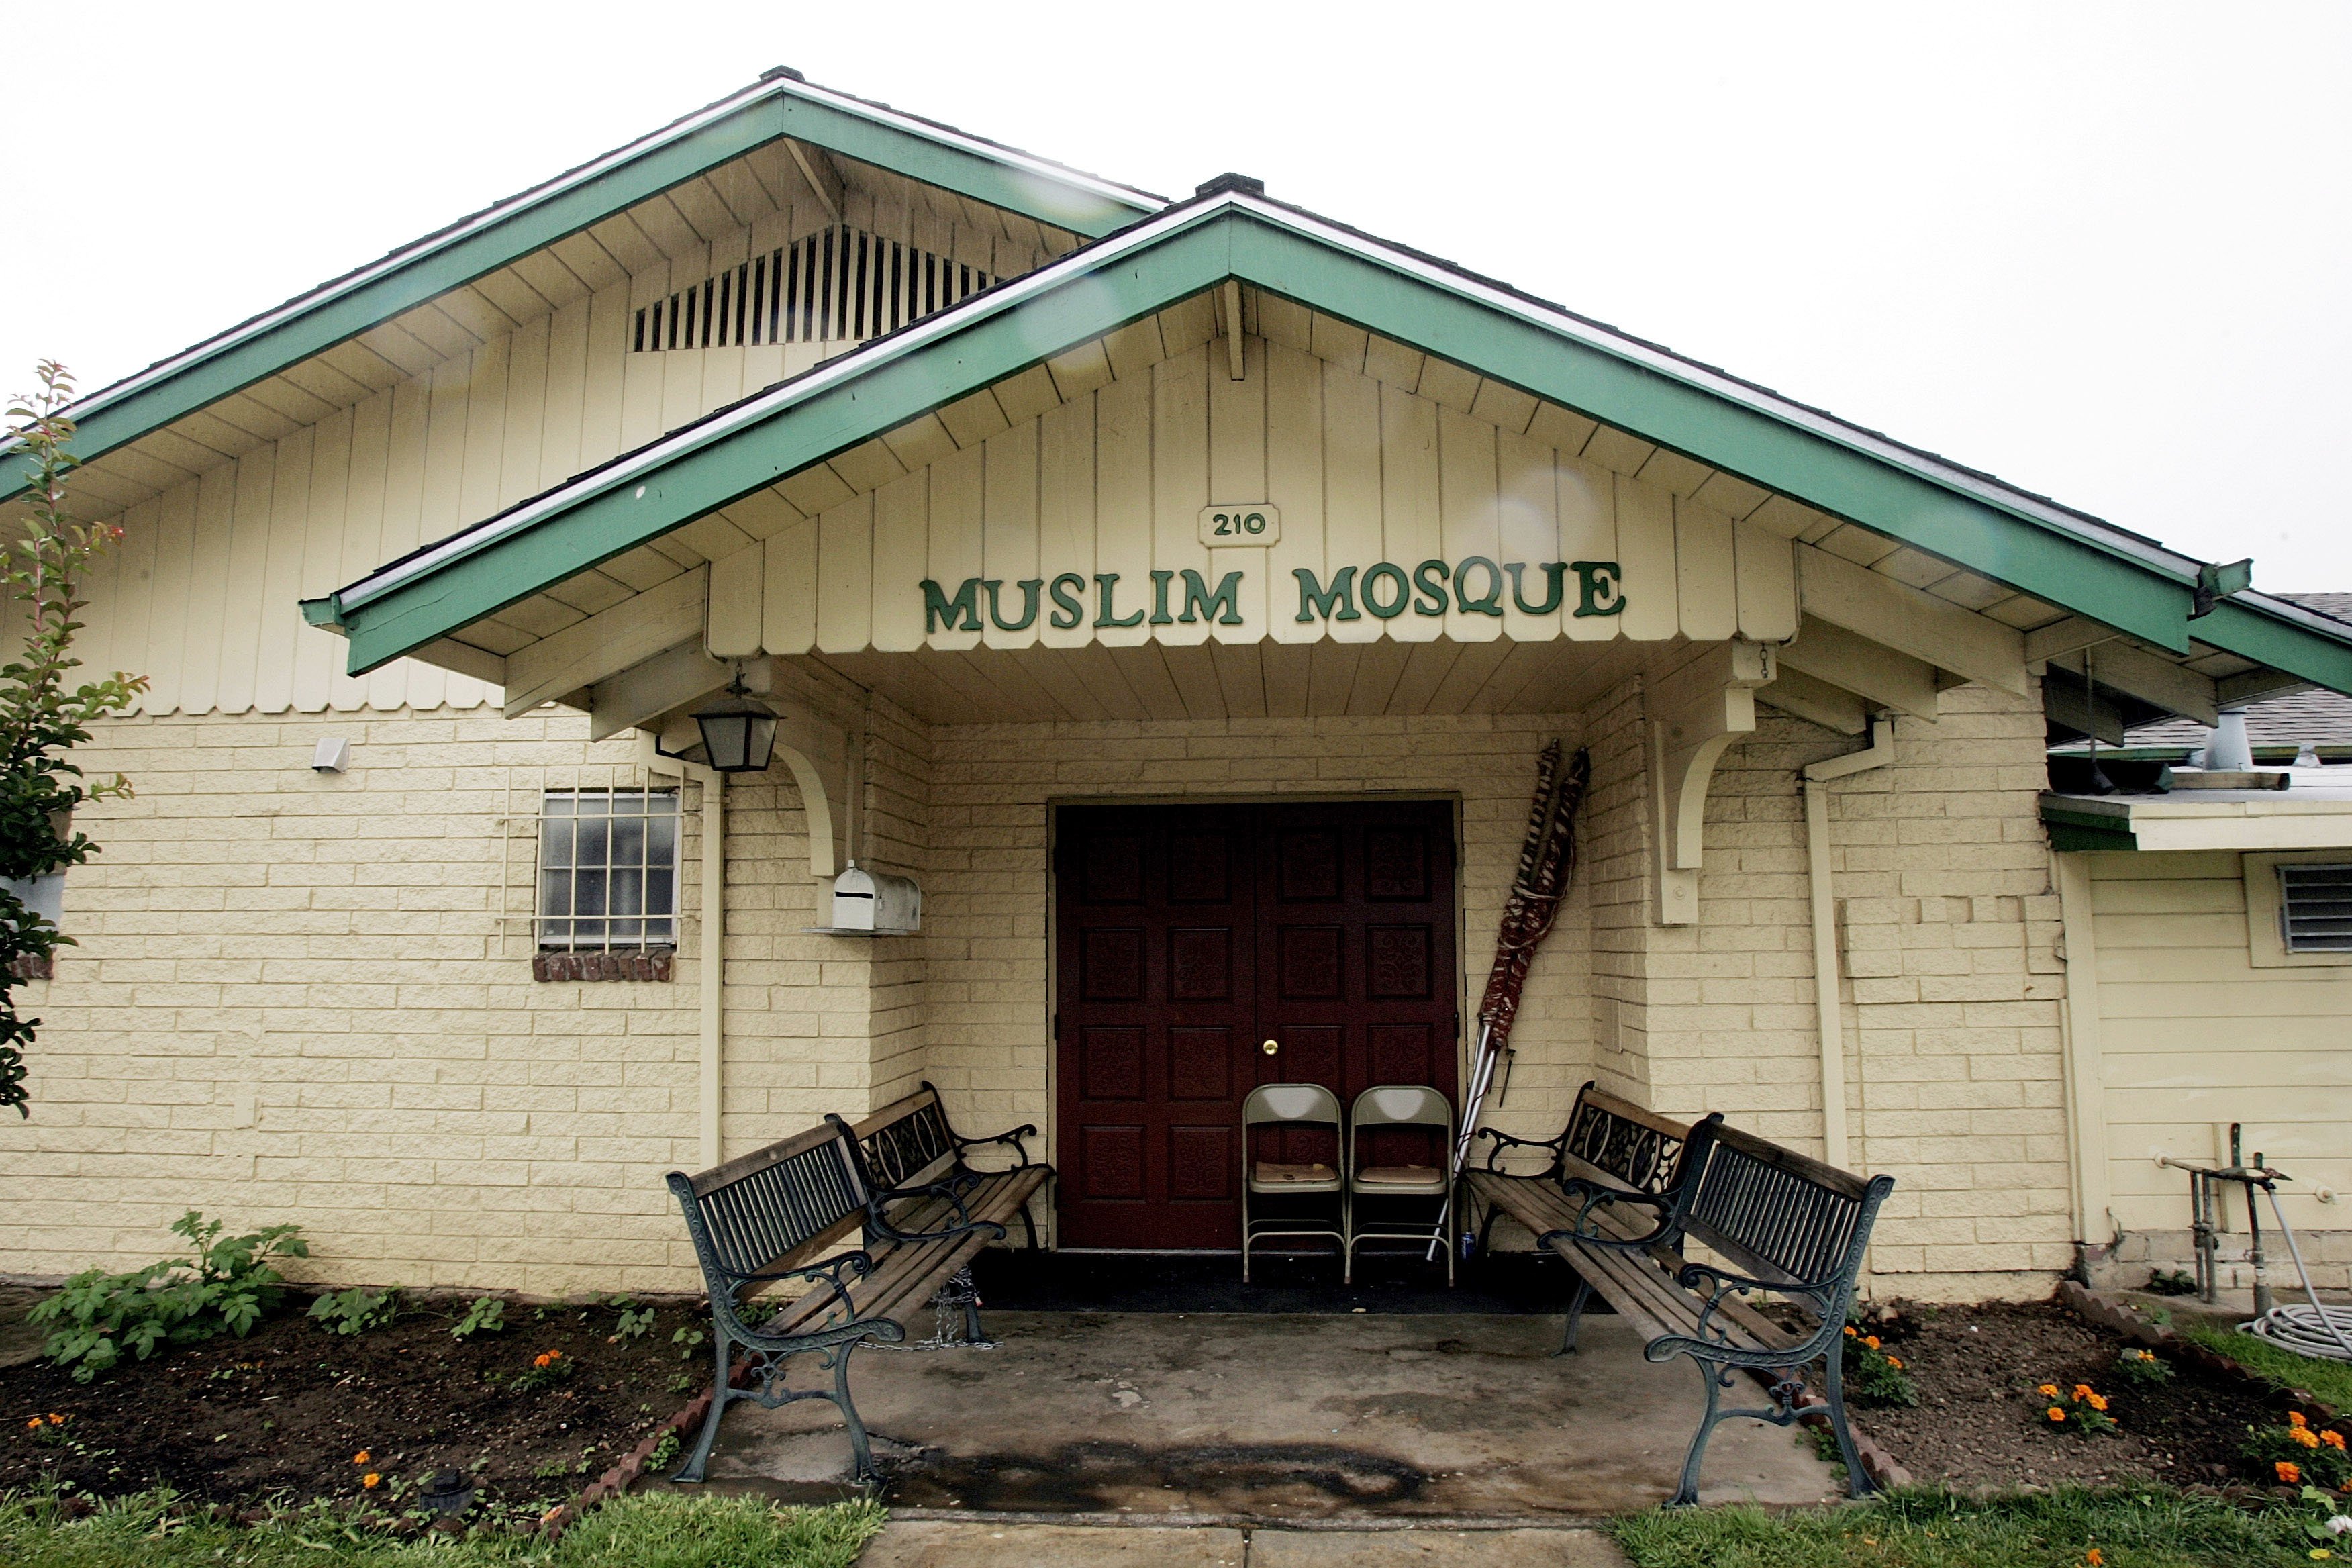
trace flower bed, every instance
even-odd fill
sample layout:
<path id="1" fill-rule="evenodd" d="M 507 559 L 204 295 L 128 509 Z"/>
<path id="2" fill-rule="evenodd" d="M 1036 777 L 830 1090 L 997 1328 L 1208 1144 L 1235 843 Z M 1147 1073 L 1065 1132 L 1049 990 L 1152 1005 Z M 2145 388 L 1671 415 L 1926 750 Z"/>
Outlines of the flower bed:
<path id="1" fill-rule="evenodd" d="M 508 1303 L 501 1330 L 453 1338 L 467 1303 L 403 1303 L 392 1323 L 346 1335 L 305 1314 L 309 1300 L 296 1297 L 239 1338 L 226 1336 L 167 1350 L 146 1363 L 126 1358 L 84 1384 L 44 1360 L 0 1372 L 0 1489 L 63 1482 L 85 1492 L 116 1496 L 163 1485 L 190 1498 L 248 1506 L 262 1499 L 338 1499 L 390 1515 L 424 1517 L 423 1486 L 435 1474 L 456 1471 L 475 1496 L 469 1516 L 535 1520 L 580 1493 L 705 1385 L 709 1374 L 702 1314 L 685 1306 L 622 1306 L 607 1300 L 548 1308 Z"/>
<path id="2" fill-rule="evenodd" d="M 2054 1302 L 1931 1306 L 1899 1304 L 1869 1326 L 1917 1385 L 1917 1405 L 1861 1410 L 1855 1419 L 1919 1480 L 1966 1487 L 2163 1481 L 2177 1485 L 2275 1484 L 2268 1467 L 2245 1454 L 2251 1429 L 2267 1430 L 2285 1424 L 2284 1407 L 2263 1390 L 2199 1365 L 2166 1362 L 2161 1372 L 2129 1354 L 2142 1347 Z"/>

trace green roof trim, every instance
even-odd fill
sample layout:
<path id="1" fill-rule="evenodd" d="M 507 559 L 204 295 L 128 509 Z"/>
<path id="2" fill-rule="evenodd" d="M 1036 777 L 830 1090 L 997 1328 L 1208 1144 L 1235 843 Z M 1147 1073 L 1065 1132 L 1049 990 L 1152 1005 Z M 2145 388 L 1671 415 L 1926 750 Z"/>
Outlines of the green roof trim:
<path id="1" fill-rule="evenodd" d="M 790 137 L 1092 238 L 1159 210 L 1155 199 L 924 121 L 774 73 L 753 88 L 289 302 L 211 342 L 81 400 L 73 449 L 86 463 L 445 294 L 780 138 Z M 20 479 L 5 483 L 0 499 L 22 487 Z"/>
<path id="2" fill-rule="evenodd" d="M 1992 485 L 1487 283 L 1247 195 L 1220 193 L 1153 219 L 736 405 L 346 587 L 322 613 L 348 630 L 354 673 L 398 657 L 805 467 L 1233 277 L 1547 398 L 2157 645 L 2186 652 L 2191 637 L 2352 692 L 2352 643 L 2231 600 L 2192 623 L 2200 564 L 2115 531 L 2032 514 L 2029 497 L 2001 505 Z"/>
<path id="3" fill-rule="evenodd" d="M 2088 809 L 2074 802 L 2044 795 L 2041 800 L 2041 814 L 2053 848 L 2065 852 L 2136 852 L 2138 848 L 2136 836 L 2129 828 L 2128 810 L 2118 816 Z"/>
<path id="4" fill-rule="evenodd" d="M 2257 598 L 2233 597 L 2217 601 L 2210 614 L 2196 621 L 2191 628 L 2198 640 L 2340 693 L 2352 694 L 2352 638 L 2307 625 L 2289 612 L 2266 608 Z"/>

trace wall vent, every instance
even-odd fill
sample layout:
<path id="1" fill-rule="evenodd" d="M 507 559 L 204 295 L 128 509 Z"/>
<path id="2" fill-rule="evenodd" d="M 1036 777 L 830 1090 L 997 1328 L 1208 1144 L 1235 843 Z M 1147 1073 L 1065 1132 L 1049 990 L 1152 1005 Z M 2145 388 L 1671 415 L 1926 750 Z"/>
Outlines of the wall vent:
<path id="1" fill-rule="evenodd" d="M 776 343 L 865 341 L 949 307 L 998 280 L 991 275 L 951 258 L 843 225 L 820 231 L 707 279 L 635 312 L 630 352 L 642 353 Z"/>
<path id="2" fill-rule="evenodd" d="M 2352 865 L 2279 865 L 2284 945 L 2289 952 L 2352 952 Z"/>

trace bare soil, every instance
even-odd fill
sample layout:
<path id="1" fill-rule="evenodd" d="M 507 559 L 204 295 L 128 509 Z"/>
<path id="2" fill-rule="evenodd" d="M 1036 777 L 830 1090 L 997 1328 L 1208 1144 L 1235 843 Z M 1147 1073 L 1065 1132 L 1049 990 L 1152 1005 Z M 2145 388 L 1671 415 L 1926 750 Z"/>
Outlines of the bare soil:
<path id="1" fill-rule="evenodd" d="M 1854 1418 L 1918 1479 L 1965 1487 L 2122 1482 L 2147 1479 L 2181 1486 L 2253 1484 L 2268 1479 L 2238 1455 L 2250 1426 L 2282 1425 L 2285 1408 L 2242 1386 L 2176 1362 L 2172 1381 L 2153 1386 L 2126 1383 L 2115 1369 L 2126 1340 L 2053 1303 L 1895 1304 L 1869 1327 L 1906 1363 L 1921 1390 L 1918 1407 L 1855 1409 Z M 2108 1398 L 2119 1434 L 2091 1436 L 2052 1426 L 2043 1415 L 2050 1402 L 2034 1392 L 2043 1383 L 2068 1389 L 2084 1383 Z"/>
<path id="2" fill-rule="evenodd" d="M 397 1512 L 428 1475 L 454 1469 L 472 1477 L 485 1511 L 535 1514 L 572 1496 L 709 1382 L 708 1348 L 682 1359 L 670 1336 L 680 1328 L 707 1329 L 707 1316 L 665 1304 L 643 1337 L 619 1341 L 614 1306 L 508 1307 L 506 1331 L 459 1342 L 449 1333 L 463 1303 L 412 1303 L 391 1326 L 357 1336 L 335 1335 L 303 1316 L 309 1299 L 298 1297 L 244 1339 L 226 1337 L 123 1363 L 83 1385 L 44 1359 L 0 1369 L 0 1489 L 60 1480 L 101 1496 L 165 1485 L 191 1499 L 233 1505 L 323 1498 L 374 1503 Z M 551 1350 L 574 1365 L 571 1376 L 543 1388 L 517 1390 L 509 1381 Z"/>

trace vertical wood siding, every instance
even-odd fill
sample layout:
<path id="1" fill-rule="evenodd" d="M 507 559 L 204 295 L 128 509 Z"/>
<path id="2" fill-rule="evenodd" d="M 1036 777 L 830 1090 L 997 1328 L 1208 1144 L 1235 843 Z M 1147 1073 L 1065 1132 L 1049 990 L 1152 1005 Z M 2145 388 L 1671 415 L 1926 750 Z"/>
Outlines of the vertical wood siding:
<path id="1" fill-rule="evenodd" d="M 406 659 L 355 679 L 344 674 L 341 641 L 301 624 L 298 600 L 320 595 L 853 345 L 851 339 L 642 354 L 627 352 L 633 310 L 831 225 L 834 216 L 812 205 L 783 209 L 709 243 L 678 243 L 672 259 L 645 258 L 629 277 L 481 343 L 450 342 L 448 355 L 348 407 L 333 410 L 123 511 L 124 542 L 92 572 L 83 661 L 92 670 L 144 672 L 152 684 L 140 710 L 152 714 L 481 706 L 497 693 L 484 681 Z M 758 504 L 748 502 L 541 595 L 468 639 L 501 656 L 703 563 L 740 554 L 761 538 Z M 1000 277 L 1029 270 L 1047 258 L 1040 235 L 1010 237 L 852 189 L 844 194 L 841 222 Z M 859 497 L 857 560 L 835 551 L 835 570 L 862 584 L 871 560 L 863 531 L 873 503 Z M 850 523 L 846 513 L 831 523 L 838 545 Z"/>

